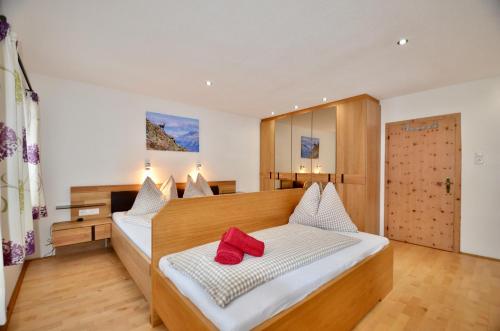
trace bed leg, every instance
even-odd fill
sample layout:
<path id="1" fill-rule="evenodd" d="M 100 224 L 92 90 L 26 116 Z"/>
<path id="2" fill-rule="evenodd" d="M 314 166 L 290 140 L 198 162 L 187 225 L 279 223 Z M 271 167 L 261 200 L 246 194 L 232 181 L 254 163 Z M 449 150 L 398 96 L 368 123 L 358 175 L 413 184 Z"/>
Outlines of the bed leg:
<path id="1" fill-rule="evenodd" d="M 162 321 L 159 316 L 154 309 L 150 303 L 150 323 L 152 327 L 155 327 L 160 325 L 161 323 L 162 325 Z"/>

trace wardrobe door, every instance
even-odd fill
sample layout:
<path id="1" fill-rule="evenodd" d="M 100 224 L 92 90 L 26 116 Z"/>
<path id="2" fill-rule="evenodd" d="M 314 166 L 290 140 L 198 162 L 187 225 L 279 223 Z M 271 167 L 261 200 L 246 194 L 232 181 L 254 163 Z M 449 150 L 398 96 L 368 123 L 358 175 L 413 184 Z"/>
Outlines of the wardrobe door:
<path id="1" fill-rule="evenodd" d="M 366 173 L 367 151 L 366 110 L 364 106 L 364 100 L 356 100 L 338 105 L 337 110 L 337 152 L 336 187 L 349 215 L 360 231 L 365 231 L 366 197 Z"/>
<path id="2" fill-rule="evenodd" d="M 325 184 L 330 181 L 334 182 L 336 167 L 336 106 L 328 108 L 315 110 L 312 114 L 312 138 L 317 140 L 318 144 L 318 154 L 312 158 L 312 181 L 321 182 Z"/>
<path id="3" fill-rule="evenodd" d="M 275 143 L 275 120 L 268 120 L 266 121 L 261 121 L 260 140 L 260 190 L 265 191 L 274 190 L 274 169 L 275 157 L 274 153 Z"/>
<path id="4" fill-rule="evenodd" d="M 292 172 L 295 173 L 296 181 L 301 184 L 312 180 L 312 159 L 316 157 L 319 151 L 319 146 L 316 139 L 312 138 L 312 112 L 307 112 L 292 115 Z"/>
<path id="5" fill-rule="evenodd" d="M 294 176 L 292 172 L 292 116 L 288 116 L 276 120 L 275 123 L 275 170 L 275 182 L 274 184 L 276 189 L 290 188 L 294 179 Z"/>

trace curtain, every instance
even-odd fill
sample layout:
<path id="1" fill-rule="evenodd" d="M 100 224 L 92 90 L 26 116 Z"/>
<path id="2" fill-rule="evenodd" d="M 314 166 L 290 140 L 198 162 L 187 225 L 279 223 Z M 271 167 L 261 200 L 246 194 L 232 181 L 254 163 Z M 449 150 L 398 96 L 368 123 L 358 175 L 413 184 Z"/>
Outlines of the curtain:
<path id="1" fill-rule="evenodd" d="M 45 201 L 41 176 L 39 140 L 38 130 L 39 120 L 38 95 L 32 91 L 24 91 L 21 68 L 18 59 L 16 36 L 10 31 L 5 18 L 0 18 L 0 214 L 2 246 L 3 253 L 1 257 L 5 266 L 22 264 L 27 256 L 32 255 L 35 251 L 33 220 L 48 216 Z M 5 304 L 5 285 L 0 292 L 0 303 Z M 0 309 L 0 323 L 5 320 L 5 309 Z M 3 267 L 0 273 L 0 282 L 4 280 Z"/>

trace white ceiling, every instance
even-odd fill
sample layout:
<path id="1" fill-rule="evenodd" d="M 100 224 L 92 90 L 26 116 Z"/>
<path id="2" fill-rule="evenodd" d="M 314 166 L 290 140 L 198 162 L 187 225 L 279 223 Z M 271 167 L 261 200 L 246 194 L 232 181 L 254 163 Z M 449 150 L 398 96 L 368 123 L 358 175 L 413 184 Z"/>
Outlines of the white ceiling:
<path id="1" fill-rule="evenodd" d="M 500 0 L 360 0 L 352 1 L 255 0 L 251 1 L 215 0 L 168 1 L 164 0 L 92 0 L 78 1 L 56 0 L 2 0 L 2 12 L 8 17 L 22 44 L 23 59 L 29 71 L 73 80 L 77 80 L 215 109 L 261 117 L 291 111 L 296 103 L 301 108 L 321 103 L 323 95 L 331 100 L 367 93 L 381 99 L 500 74 Z M 403 36 L 410 40 L 405 47 L 396 46 L 396 41 Z M 205 85 L 207 78 L 215 83 L 210 88 Z"/>

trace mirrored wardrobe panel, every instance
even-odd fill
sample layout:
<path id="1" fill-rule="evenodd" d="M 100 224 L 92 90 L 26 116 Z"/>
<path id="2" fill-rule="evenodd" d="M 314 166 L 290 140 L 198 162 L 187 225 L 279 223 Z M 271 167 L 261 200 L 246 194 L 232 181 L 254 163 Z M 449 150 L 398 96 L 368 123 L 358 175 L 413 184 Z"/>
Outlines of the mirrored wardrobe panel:
<path id="1" fill-rule="evenodd" d="M 317 153 L 317 144 L 312 138 L 312 112 L 305 113 L 294 114 L 292 117 L 292 170 L 296 175 L 296 182 L 303 183 L 312 179 L 311 175 L 312 167 L 312 159 Z"/>
<path id="2" fill-rule="evenodd" d="M 285 188 L 289 188 L 290 185 L 293 178 L 292 171 L 292 122 L 292 118 L 290 116 L 283 118 L 275 120 L 275 189 Z"/>

